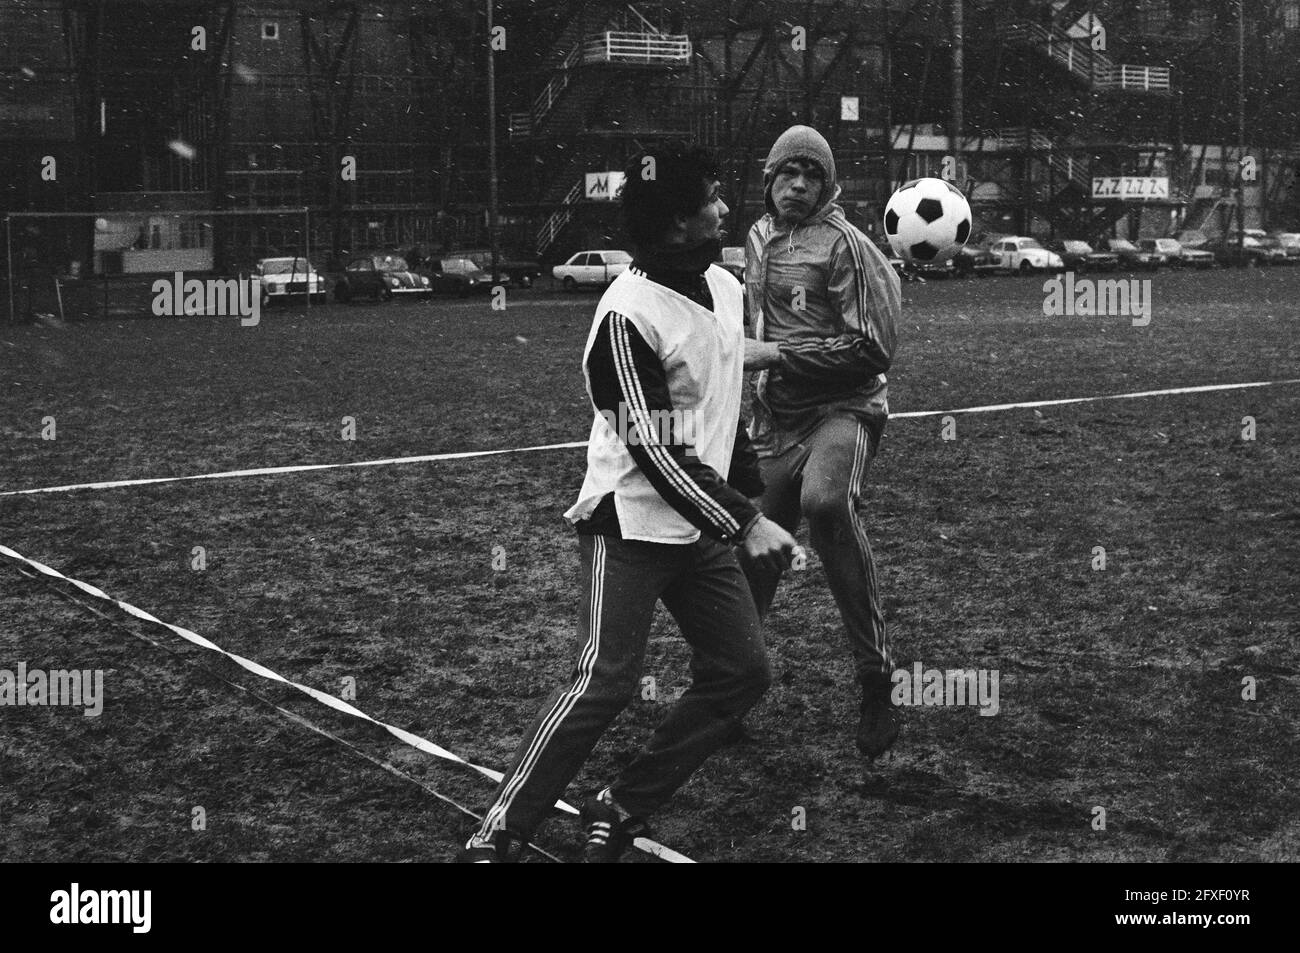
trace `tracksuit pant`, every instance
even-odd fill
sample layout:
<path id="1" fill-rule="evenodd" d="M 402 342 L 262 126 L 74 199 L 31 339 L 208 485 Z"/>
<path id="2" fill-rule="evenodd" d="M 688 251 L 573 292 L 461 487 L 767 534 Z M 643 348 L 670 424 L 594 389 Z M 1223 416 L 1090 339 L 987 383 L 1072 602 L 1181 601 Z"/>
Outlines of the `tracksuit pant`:
<path id="1" fill-rule="evenodd" d="M 859 419 L 850 415 L 829 416 L 806 440 L 773 457 L 759 453 L 760 472 L 766 488 L 759 506 L 765 515 L 794 535 L 803 516 L 808 518 L 812 545 L 822 561 L 831 591 L 844 622 L 858 682 L 871 673 L 891 673 L 893 664 L 879 600 L 874 560 L 867 534 L 866 475 L 884 429 L 874 433 Z M 745 568 L 760 618 L 764 618 L 773 601 L 782 573 L 763 570 L 745 561 Z"/>
<path id="2" fill-rule="evenodd" d="M 656 602 L 663 601 L 692 648 L 691 685 L 667 713 L 646 746 L 611 786 L 615 801 L 633 816 L 649 815 L 666 802 L 708 756 L 734 736 L 742 718 L 768 688 L 771 677 L 754 604 L 744 575 L 729 547 L 703 537 L 691 545 L 660 544 L 580 534 L 582 593 L 578 631 L 578 659 L 569 682 L 552 694 L 528 729 L 476 836 L 484 838 L 504 827 L 527 838 L 546 817 L 610 723 L 640 691 L 645 650 Z"/>

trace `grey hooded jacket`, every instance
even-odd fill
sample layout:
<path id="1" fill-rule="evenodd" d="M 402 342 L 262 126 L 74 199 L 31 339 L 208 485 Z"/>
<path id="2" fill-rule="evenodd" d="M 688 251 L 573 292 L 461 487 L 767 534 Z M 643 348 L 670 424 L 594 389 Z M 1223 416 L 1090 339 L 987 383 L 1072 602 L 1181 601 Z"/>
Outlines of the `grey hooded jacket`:
<path id="1" fill-rule="evenodd" d="M 835 201 L 840 191 L 834 180 L 834 164 L 820 136 L 805 127 L 796 127 L 806 147 L 794 154 L 821 164 L 826 179 L 818 207 L 800 224 L 789 228 L 776 217 L 770 194 L 775 170 L 791 157 L 789 146 L 782 155 L 783 136 L 772 150 L 765 176 L 768 213 L 751 227 L 746 244 L 746 288 L 755 338 L 780 344 L 780 365 L 761 372 L 756 380 L 750 436 L 760 456 L 778 455 L 806 438 L 828 415 L 845 412 L 861 418 L 878 441 L 888 415 L 886 372 L 893 359 L 901 302 L 900 281 L 887 259 L 867 236 L 849 222 Z M 825 148 L 808 148 L 809 132 Z"/>

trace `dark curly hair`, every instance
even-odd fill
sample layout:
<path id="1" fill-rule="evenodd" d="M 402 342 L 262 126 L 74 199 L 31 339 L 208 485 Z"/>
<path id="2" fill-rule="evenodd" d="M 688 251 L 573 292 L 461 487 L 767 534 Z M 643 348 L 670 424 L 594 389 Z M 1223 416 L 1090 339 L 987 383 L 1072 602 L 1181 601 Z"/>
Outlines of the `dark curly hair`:
<path id="1" fill-rule="evenodd" d="M 619 193 L 623 228 L 632 244 L 640 249 L 661 244 L 664 235 L 672 226 L 676 215 L 694 216 L 708 201 L 712 183 L 720 178 L 719 163 L 710 151 L 677 139 L 644 148 L 630 160 L 624 170 L 625 179 Z M 645 161 L 653 158 L 653 164 Z"/>

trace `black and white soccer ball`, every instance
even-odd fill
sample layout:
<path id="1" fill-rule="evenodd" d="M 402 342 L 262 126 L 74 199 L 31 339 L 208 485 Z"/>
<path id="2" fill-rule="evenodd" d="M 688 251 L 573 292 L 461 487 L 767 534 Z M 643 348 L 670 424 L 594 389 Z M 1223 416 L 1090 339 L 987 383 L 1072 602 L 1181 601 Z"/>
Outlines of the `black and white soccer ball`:
<path id="1" fill-rule="evenodd" d="M 938 178 L 920 178 L 905 183 L 889 198 L 884 217 L 885 234 L 894 252 L 908 262 L 924 263 L 949 260 L 969 239 L 972 223 L 971 209 L 965 196 L 953 185 Z"/>

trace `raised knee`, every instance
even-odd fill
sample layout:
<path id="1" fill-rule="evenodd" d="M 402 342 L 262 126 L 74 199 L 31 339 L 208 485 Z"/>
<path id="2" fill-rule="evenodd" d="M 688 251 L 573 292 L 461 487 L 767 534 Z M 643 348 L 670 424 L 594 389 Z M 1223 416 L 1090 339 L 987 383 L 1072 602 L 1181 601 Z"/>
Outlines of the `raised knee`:
<path id="1" fill-rule="evenodd" d="M 815 532 L 819 527 L 827 528 L 846 523 L 853 518 L 852 501 L 845 495 L 817 494 L 809 494 L 803 501 L 803 510 L 811 529 Z"/>

